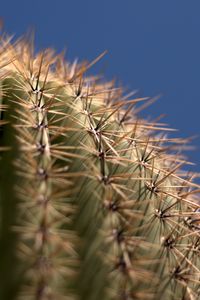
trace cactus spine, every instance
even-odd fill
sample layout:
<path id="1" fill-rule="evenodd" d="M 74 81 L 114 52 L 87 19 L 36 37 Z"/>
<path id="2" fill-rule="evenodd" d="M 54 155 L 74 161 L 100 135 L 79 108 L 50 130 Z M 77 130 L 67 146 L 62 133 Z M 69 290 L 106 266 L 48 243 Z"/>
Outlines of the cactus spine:
<path id="1" fill-rule="evenodd" d="M 123 96 L 121 89 L 115 89 L 112 82 L 102 83 L 95 77 L 85 77 L 86 64 L 79 65 L 66 63 L 61 56 L 56 56 L 48 49 L 34 56 L 33 45 L 23 40 L 12 45 L 8 38 L 2 37 L 0 49 L 1 115 L 1 171 L 0 227 L 2 274 L 1 299 L 36 300 L 100 300 L 167 299 L 176 300 L 197 300 L 200 296 L 200 238 L 198 193 L 200 188 L 193 180 L 195 176 L 181 170 L 185 159 L 174 151 L 185 142 L 181 139 L 171 139 L 166 136 L 166 129 L 161 124 L 147 122 L 137 118 L 137 103 L 147 100 L 143 98 L 130 100 Z"/>

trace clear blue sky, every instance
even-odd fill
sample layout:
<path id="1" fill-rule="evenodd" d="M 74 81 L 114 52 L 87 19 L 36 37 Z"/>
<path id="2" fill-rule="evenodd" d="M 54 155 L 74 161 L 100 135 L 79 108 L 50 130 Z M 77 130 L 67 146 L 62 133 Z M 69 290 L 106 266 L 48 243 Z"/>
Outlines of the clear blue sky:
<path id="1" fill-rule="evenodd" d="M 155 96 L 162 94 L 161 98 L 145 112 L 146 116 L 150 115 L 155 118 L 161 114 L 166 114 L 164 121 L 174 128 L 178 129 L 177 136 L 186 137 L 200 134 L 200 18 L 200 0 L 194 0 L 70 0 L 11 0 L 1 2 L 1 16 L 4 20 L 5 31 L 18 37 L 29 29 L 35 28 L 36 44 L 37 49 L 52 46 L 58 51 L 67 48 L 68 56 L 71 60 L 75 58 L 91 60 L 106 49 L 108 53 L 93 71 L 104 69 L 105 76 L 109 79 L 116 77 L 129 91 L 138 89 L 140 95 L 147 96 Z M 189 158 L 199 166 L 193 169 L 200 171 L 200 136 L 192 142 L 199 150 L 188 153 Z"/>

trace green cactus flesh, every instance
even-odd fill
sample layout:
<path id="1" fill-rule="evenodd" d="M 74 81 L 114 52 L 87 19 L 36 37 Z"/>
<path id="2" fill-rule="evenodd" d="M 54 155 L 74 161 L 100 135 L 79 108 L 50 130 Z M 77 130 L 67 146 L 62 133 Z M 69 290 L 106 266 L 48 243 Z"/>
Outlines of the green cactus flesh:
<path id="1" fill-rule="evenodd" d="M 0 243 L 0 266 L 1 276 L 0 299 L 5 300 L 131 300 L 135 299 L 192 300 L 200 299 L 200 237 L 198 193 L 200 188 L 194 181 L 195 174 L 183 171 L 181 167 L 187 161 L 176 151 L 186 142 L 182 139 L 168 138 L 166 134 L 167 130 L 161 123 L 148 122 L 137 117 L 138 105 L 148 99 L 142 98 L 129 99 L 122 94 L 122 89 L 115 89 L 112 82 L 103 83 L 96 77 L 85 77 L 84 73 L 89 68 L 87 64 L 70 64 L 65 62 L 61 55 L 55 56 L 51 50 L 46 50 L 36 56 L 33 55 L 33 46 L 28 42 L 21 40 L 12 45 L 7 38 L 2 37 L 0 51 L 1 116 L 0 147 Z"/>

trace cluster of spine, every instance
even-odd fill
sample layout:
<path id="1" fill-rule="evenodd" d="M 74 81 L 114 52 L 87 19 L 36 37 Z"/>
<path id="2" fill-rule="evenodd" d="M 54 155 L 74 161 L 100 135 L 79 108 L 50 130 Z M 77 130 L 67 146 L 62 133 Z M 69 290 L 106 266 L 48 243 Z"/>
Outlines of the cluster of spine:
<path id="1" fill-rule="evenodd" d="M 179 138 L 169 139 L 166 134 L 167 128 L 157 122 L 147 122 L 137 117 L 138 105 L 148 99 L 144 98 L 129 99 L 123 96 L 121 89 L 114 88 L 113 83 L 100 83 L 97 77 L 83 77 L 84 73 L 92 64 L 67 64 L 60 55 L 55 58 L 51 50 L 47 50 L 34 57 L 33 46 L 22 40 L 13 45 L 6 39 L 2 37 L 0 52 L 1 100 L 1 130 L 4 135 L 10 135 L 5 125 L 7 119 L 12 127 L 14 139 L 8 145 L 1 141 L 1 168 L 6 166 L 6 153 L 17 145 L 16 154 L 12 162 L 14 194 L 10 196 L 9 187 L 0 183 L 1 195 L 7 195 L 15 209 L 11 222 L 10 230 L 16 234 L 16 247 L 13 251 L 17 258 L 12 271 L 21 277 L 12 280 L 17 287 L 10 300 L 86 300 L 141 300 L 145 299 L 158 300 L 197 300 L 200 296 L 200 236 L 198 195 L 200 188 L 194 181 L 195 176 L 180 170 L 185 162 L 185 158 L 175 152 L 187 142 Z M 5 295 L 13 287 L 7 284 L 3 287 Z M 1 241 L 5 225 L 1 221 L 0 235 Z M 1 215 L 6 212 L 2 203 L 0 211 Z"/>

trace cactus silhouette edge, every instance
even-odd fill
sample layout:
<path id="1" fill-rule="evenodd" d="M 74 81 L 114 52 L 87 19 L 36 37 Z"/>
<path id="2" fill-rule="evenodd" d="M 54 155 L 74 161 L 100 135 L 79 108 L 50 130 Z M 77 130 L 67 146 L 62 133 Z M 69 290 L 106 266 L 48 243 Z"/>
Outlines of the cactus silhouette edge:
<path id="1" fill-rule="evenodd" d="M 178 151 L 186 141 L 182 139 L 168 137 L 167 130 L 161 123 L 143 120 L 138 117 L 138 104 L 145 102 L 147 98 L 129 98 L 123 95 L 123 90 L 115 87 L 113 82 L 101 82 L 98 77 L 86 76 L 85 72 L 91 64 L 66 63 L 62 55 L 55 55 L 51 48 L 34 55 L 34 45 L 23 38 L 13 44 L 8 37 L 2 35 L 0 49 L 0 90 L 1 94 L 0 113 L 0 267 L 1 278 L 0 298 L 4 300 L 135 300 L 151 299 L 176 300 L 197 300 L 200 296 L 200 214 L 199 195 L 200 187 L 195 181 L 195 174 L 183 170 L 183 165 L 187 165 L 187 161 Z"/>

